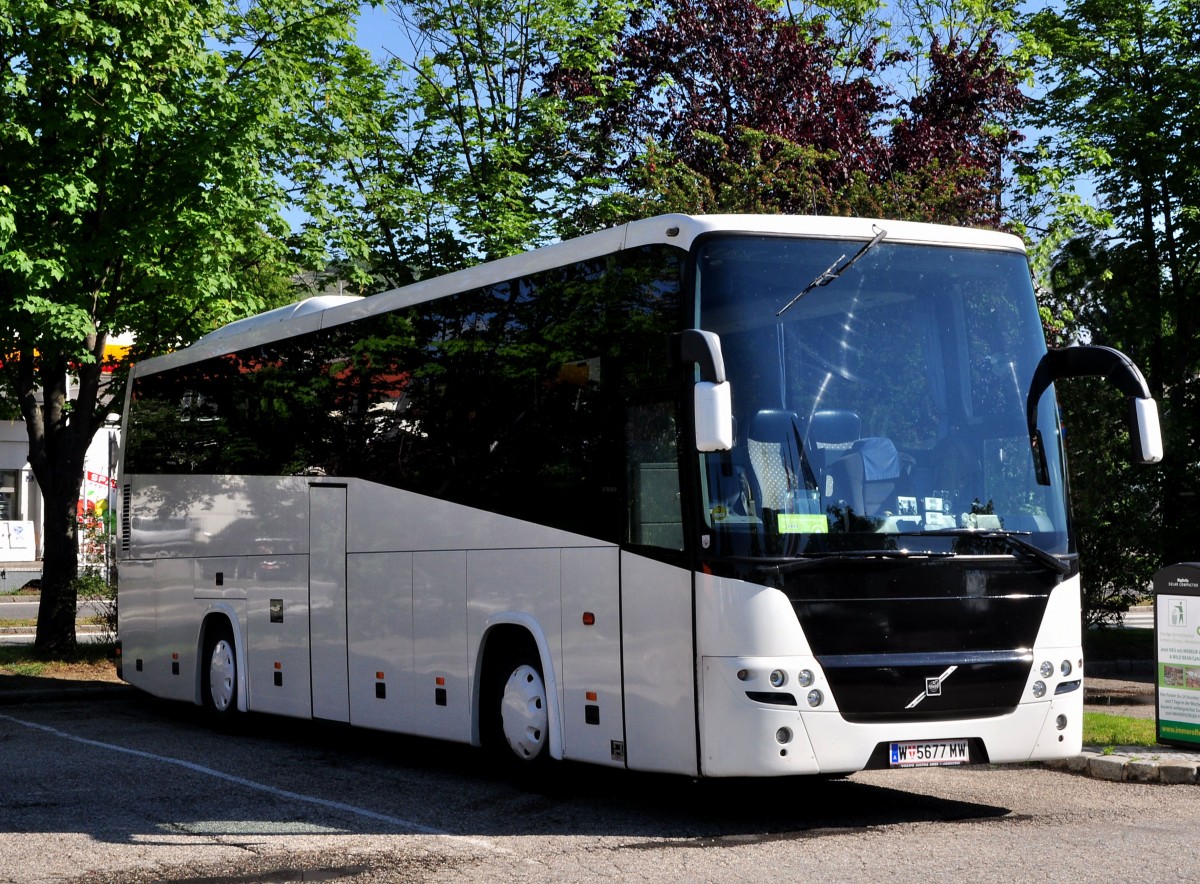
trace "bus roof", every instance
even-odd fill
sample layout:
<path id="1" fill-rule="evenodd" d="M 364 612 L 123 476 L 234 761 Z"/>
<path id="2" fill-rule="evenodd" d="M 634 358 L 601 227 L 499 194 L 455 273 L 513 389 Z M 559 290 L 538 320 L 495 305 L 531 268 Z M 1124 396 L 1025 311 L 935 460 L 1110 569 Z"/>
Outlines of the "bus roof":
<path id="1" fill-rule="evenodd" d="M 206 335 L 187 348 L 141 362 L 132 369 L 135 376 L 149 374 L 265 343 L 334 326 L 498 282 L 645 245 L 666 244 L 688 251 L 698 237 L 715 233 L 786 235 L 849 240 L 870 240 L 881 227 L 887 231 L 887 241 L 1024 252 L 1022 240 L 1010 234 L 972 228 L 865 218 L 781 215 L 690 215 L 670 214 L 642 220 L 432 278 L 367 297 L 331 295 L 313 298 L 233 322 Z"/>

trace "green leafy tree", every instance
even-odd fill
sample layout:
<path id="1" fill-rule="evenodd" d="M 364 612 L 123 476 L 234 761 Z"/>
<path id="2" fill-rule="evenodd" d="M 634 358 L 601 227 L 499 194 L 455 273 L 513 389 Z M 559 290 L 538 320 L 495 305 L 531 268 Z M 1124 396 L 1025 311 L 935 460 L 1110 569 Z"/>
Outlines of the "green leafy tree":
<path id="1" fill-rule="evenodd" d="M 970 17 L 966 4 L 949 4 L 946 13 L 960 12 L 964 21 L 945 19 L 928 10 L 906 27 L 912 42 L 895 48 L 889 26 L 874 4 L 839 3 L 832 11 L 786 9 L 756 0 L 670 0 L 633 16 L 601 78 L 560 68 L 551 84 L 559 93 L 596 102 L 580 133 L 589 147 L 593 171 L 619 169 L 625 189 L 593 212 L 597 225 L 620 219 L 632 196 L 634 206 L 665 195 L 667 179 L 683 188 L 666 202 L 700 209 L 877 214 L 999 227 L 1002 217 L 999 196 L 1003 167 L 1019 137 L 1012 126 L 1020 103 L 1017 62 L 1002 52 L 995 32 L 1007 19 Z"/>
<path id="2" fill-rule="evenodd" d="M 504 0 L 398 1 L 388 3 L 405 44 L 387 61 L 332 86 L 300 122 L 315 133 L 310 144 L 332 134 L 347 136 L 348 148 L 336 155 L 318 156 L 301 172 L 315 189 L 323 189 L 325 205 L 313 205 L 305 233 L 319 246 L 332 233 L 347 244 L 345 254 L 363 287 L 390 287 L 544 244 L 556 237 L 564 208 L 584 199 L 593 183 L 568 173 L 578 163 L 571 134 L 581 106 L 545 89 L 546 73 L 567 59 L 582 71 L 595 72 L 611 53 L 612 38 L 624 22 L 629 0 Z"/>
<path id="3" fill-rule="evenodd" d="M 1132 476 L 1129 470 L 1103 467 L 1126 459 L 1121 409 L 1100 409 L 1091 397 L 1067 398 L 1068 434 L 1095 433 L 1085 450 L 1088 468 L 1072 470 L 1082 546 L 1094 552 L 1084 576 L 1088 598 L 1102 598 L 1122 589 L 1140 593 L 1158 565 L 1197 557 L 1191 527 L 1197 518 L 1200 465 L 1193 456 L 1200 427 L 1200 151 L 1200 55 L 1200 8 L 1189 2 L 1129 2 L 1125 0 L 1071 0 L 1059 10 L 1045 9 L 1028 18 L 1030 45 L 1043 59 L 1039 72 L 1049 87 L 1033 107 L 1032 123 L 1059 134 L 1039 144 L 1039 169 L 1068 179 L 1089 176 L 1111 224 L 1087 229 L 1062 249 L 1050 275 L 1054 304 L 1070 311 L 1094 342 L 1124 349 L 1139 362 L 1161 407 L 1167 455 L 1154 474 Z M 1095 520 L 1097 509 L 1114 514 Z M 1087 499 L 1091 512 L 1077 504 Z"/>
<path id="4" fill-rule="evenodd" d="M 112 334 L 131 330 L 136 336 L 135 356 L 163 351 L 241 315 L 256 312 L 285 292 L 280 268 L 287 228 L 281 217 L 293 112 L 321 88 L 318 72 L 336 63 L 336 47 L 349 41 L 356 4 L 282 0 L 177 3 L 166 0 L 99 0 L 89 3 L 0 0 L 0 383 L 19 404 L 29 434 L 29 462 L 45 498 L 44 567 L 36 646 L 42 654 L 73 652 L 78 544 L 76 506 L 87 446 L 121 388 L 121 372 L 105 373 L 104 350 Z M 78 397 L 68 398 L 68 375 L 78 381 Z"/>

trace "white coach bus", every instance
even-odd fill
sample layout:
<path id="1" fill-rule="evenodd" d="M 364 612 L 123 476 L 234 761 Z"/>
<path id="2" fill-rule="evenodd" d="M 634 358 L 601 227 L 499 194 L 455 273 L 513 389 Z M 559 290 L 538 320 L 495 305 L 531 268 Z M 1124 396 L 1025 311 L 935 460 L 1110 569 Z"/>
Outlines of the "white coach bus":
<path id="1" fill-rule="evenodd" d="M 125 407 L 120 526 L 119 634 L 123 679 L 153 695 L 204 704 L 217 719 L 251 710 L 484 745 L 506 760 L 566 759 L 692 776 L 767 776 L 948 763 L 1016 762 L 1078 753 L 1082 720 L 1080 592 L 1058 412 L 1050 384 L 1066 375 L 1105 374 L 1129 395 L 1135 461 L 1161 458 L 1157 413 L 1139 371 L 1118 352 L 1090 346 L 1047 352 L 1022 243 L 1008 234 L 900 222 L 781 216 L 660 216 L 363 299 L 318 298 L 230 325 L 177 352 L 135 366 Z"/>

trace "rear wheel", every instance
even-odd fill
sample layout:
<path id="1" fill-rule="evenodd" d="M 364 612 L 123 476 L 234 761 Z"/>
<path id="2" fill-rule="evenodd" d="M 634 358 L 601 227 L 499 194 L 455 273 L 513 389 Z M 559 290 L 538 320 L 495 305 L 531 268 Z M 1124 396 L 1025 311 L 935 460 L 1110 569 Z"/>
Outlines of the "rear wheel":
<path id="1" fill-rule="evenodd" d="M 236 653 L 232 631 L 227 623 L 215 624 L 207 631 L 203 655 L 202 686 L 202 700 L 206 710 L 215 721 L 224 722 L 231 720 L 237 712 L 237 694 L 238 678 Z"/>
<path id="2" fill-rule="evenodd" d="M 504 653 L 490 668 L 488 704 L 483 737 L 486 747 L 502 761 L 521 766 L 537 766 L 548 758 L 548 699 L 539 659 L 533 650 L 527 648 Z"/>

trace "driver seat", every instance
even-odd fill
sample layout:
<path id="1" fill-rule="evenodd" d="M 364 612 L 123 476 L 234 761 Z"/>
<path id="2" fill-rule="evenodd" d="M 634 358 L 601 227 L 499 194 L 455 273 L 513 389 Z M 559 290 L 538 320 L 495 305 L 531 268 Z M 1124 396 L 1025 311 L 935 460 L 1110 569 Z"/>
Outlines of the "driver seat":
<path id="1" fill-rule="evenodd" d="M 850 453 L 832 463 L 826 476 L 825 499 L 843 505 L 858 515 L 869 517 L 878 515 L 890 509 L 894 510 L 896 497 L 905 490 L 902 486 L 904 479 L 900 456 L 893 442 L 885 437 L 868 437 L 854 441 Z"/>

